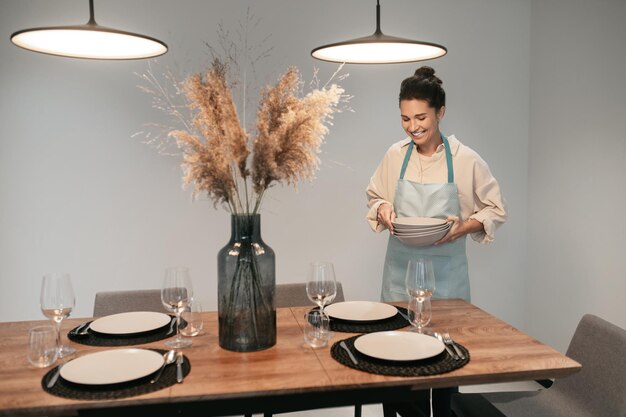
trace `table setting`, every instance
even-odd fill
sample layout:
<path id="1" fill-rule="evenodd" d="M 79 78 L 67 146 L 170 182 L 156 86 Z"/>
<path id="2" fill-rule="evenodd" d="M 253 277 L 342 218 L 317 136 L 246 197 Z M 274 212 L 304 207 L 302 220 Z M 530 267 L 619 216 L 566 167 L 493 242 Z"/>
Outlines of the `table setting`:
<path id="1" fill-rule="evenodd" d="M 464 366 L 470 361 L 470 354 L 466 347 L 454 342 L 448 332 L 440 334 L 426 328 L 432 317 L 430 298 L 436 289 L 432 263 L 428 258 L 419 258 L 408 261 L 405 284 L 408 297 L 407 308 L 381 302 L 367 301 L 344 301 L 332 304 L 336 293 L 336 282 L 332 263 L 313 263 L 306 286 L 307 296 L 319 306 L 305 313 L 305 341 L 313 348 L 325 347 L 336 332 L 355 333 L 359 334 L 335 342 L 329 350 L 332 358 L 343 365 L 366 372 L 391 376 L 422 376 L 446 373 Z M 409 326 L 413 327 L 407 331 L 398 331 Z"/>
<path id="2" fill-rule="evenodd" d="M 75 302 L 70 276 L 66 273 L 46 274 L 43 279 L 40 300 L 42 312 L 54 322 L 56 326 L 39 326 L 29 330 L 29 348 L 28 361 L 35 367 L 43 368 L 54 366 L 41 378 L 41 385 L 44 391 L 55 396 L 74 399 L 101 400 L 130 397 L 159 390 L 184 381 L 191 369 L 191 363 L 180 349 L 191 346 L 192 339 L 181 334 L 181 321 L 186 335 L 198 335 L 203 323 L 195 321 L 201 316 L 197 305 L 192 309 L 193 290 L 189 270 L 184 267 L 172 267 L 165 270 L 161 291 L 161 300 L 165 309 L 174 315 L 153 311 L 130 311 L 107 315 L 83 322 L 66 333 L 69 340 L 83 345 L 112 347 L 113 349 L 83 352 L 61 343 L 60 322 L 69 316 Z M 169 349 L 145 348 L 134 346 L 158 341 L 168 339 L 164 344 Z"/>
<path id="3" fill-rule="evenodd" d="M 127 346 L 158 341 L 176 335 L 177 318 L 164 313 L 139 311 L 114 314 L 83 323 L 70 330 L 67 335 L 70 340 L 77 343 L 92 346 Z"/>
<path id="4" fill-rule="evenodd" d="M 160 390 L 178 383 L 182 383 L 191 370 L 191 365 L 189 360 L 182 352 L 173 350 L 132 348 L 121 348 L 104 350 L 86 354 L 58 365 L 46 373 L 42 379 L 41 384 L 44 391 L 56 396 L 73 399 L 94 400 L 114 399 L 130 397 Z"/>

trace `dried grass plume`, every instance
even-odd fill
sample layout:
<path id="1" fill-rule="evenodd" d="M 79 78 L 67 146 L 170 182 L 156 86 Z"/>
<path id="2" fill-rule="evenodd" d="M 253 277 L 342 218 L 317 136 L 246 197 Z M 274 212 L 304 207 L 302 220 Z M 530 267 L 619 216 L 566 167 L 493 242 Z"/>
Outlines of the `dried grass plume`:
<path id="1" fill-rule="evenodd" d="M 205 74 L 192 74 L 184 81 L 182 91 L 192 118 L 190 122 L 184 124 L 185 128 L 168 132 L 170 137 L 174 138 L 182 153 L 183 183 L 194 186 L 194 197 L 205 192 L 216 205 L 224 204 L 232 214 L 248 213 L 256 214 L 260 208 L 265 191 L 274 184 L 281 183 L 294 186 L 299 182 L 313 179 L 320 162 L 318 155 L 334 113 L 340 111 L 339 103 L 350 98 L 344 94 L 344 89 L 336 84 L 314 88 L 308 94 L 303 94 L 303 84 L 299 71 L 294 67 L 289 68 L 275 84 L 264 88 L 258 106 L 256 124 L 256 133 L 252 139 L 241 124 L 229 85 L 227 66 L 216 57 Z"/>

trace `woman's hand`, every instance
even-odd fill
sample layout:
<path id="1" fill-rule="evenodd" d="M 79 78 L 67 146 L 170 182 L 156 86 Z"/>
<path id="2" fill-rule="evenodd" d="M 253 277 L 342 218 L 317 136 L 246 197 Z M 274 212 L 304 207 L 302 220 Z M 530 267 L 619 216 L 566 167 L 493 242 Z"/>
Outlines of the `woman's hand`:
<path id="1" fill-rule="evenodd" d="M 447 219 L 448 221 L 453 223 L 449 231 L 443 238 L 433 244 L 437 245 L 454 241 L 463 236 L 470 233 L 474 233 L 485 229 L 482 223 L 474 219 L 469 219 L 466 221 L 461 221 L 458 216 L 449 216 Z"/>
<path id="2" fill-rule="evenodd" d="M 392 222 L 395 220 L 396 216 L 392 206 L 390 203 L 383 203 L 378 207 L 377 212 L 377 222 L 385 226 L 393 235 L 393 226 Z"/>

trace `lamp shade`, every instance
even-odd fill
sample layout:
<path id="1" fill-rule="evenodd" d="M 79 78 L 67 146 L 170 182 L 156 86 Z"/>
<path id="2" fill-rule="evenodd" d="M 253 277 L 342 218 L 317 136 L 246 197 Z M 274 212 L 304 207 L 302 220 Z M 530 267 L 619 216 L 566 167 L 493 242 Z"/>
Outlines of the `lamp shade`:
<path id="1" fill-rule="evenodd" d="M 331 62 L 365 64 L 402 63 L 419 61 L 437 58 L 446 54 L 447 50 L 444 46 L 433 43 L 412 40 L 383 34 L 380 28 L 380 6 L 377 1 L 376 12 L 376 31 L 372 35 L 341 42 L 321 46 L 312 50 L 311 55 L 317 59 Z"/>
<path id="2" fill-rule="evenodd" d="M 76 58 L 111 60 L 117 60 L 138 59 L 155 57 L 166 53 L 168 49 L 166 44 L 156 39 L 146 36 L 114 29 L 98 25 L 95 21 L 93 9 L 93 0 L 90 0 L 90 21 L 83 25 L 33 28 L 15 32 L 11 36 L 11 41 L 18 46 L 33 51 L 48 54 Z"/>

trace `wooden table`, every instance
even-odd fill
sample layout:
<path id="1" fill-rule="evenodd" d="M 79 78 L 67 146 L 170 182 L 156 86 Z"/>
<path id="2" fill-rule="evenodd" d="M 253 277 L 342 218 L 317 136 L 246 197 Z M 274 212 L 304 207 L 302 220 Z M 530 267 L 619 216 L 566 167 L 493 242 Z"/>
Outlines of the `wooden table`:
<path id="1" fill-rule="evenodd" d="M 329 348 L 314 350 L 304 344 L 301 329 L 307 307 L 277 309 L 278 340 L 274 347 L 260 352 L 239 353 L 223 350 L 218 346 L 216 312 L 203 312 L 205 330 L 202 335 L 193 338 L 193 346 L 183 350 L 193 366 L 184 383 L 155 392 L 126 399 L 97 401 L 64 399 L 50 395 L 41 389 L 41 378 L 50 369 L 34 369 L 26 361 L 27 328 L 46 321 L 32 321 L 0 323 L 0 416 L 115 415 L 179 415 L 188 416 L 231 415 L 271 411 L 275 413 L 299 409 L 408 400 L 418 391 L 426 388 L 564 377 L 578 371 L 581 365 L 480 309 L 462 300 L 434 300 L 432 327 L 434 331 L 448 331 L 454 339 L 468 348 L 472 359 L 466 366 L 446 374 L 422 377 L 388 377 L 361 372 L 341 365 L 330 356 Z M 104 349 L 72 343 L 79 355 Z M 65 333 L 86 319 L 67 319 L 63 326 Z M 141 346 L 164 349 L 164 340 Z M 345 333 L 336 333 L 332 342 L 354 335 Z"/>

